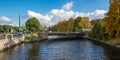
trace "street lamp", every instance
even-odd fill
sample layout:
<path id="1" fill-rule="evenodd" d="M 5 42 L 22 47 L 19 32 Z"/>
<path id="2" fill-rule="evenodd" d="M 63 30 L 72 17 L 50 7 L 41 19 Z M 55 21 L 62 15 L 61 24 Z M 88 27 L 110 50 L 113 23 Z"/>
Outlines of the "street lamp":
<path id="1" fill-rule="evenodd" d="M 19 16 L 19 41 L 20 39 L 20 14 Z"/>
<path id="2" fill-rule="evenodd" d="M 20 33 L 20 22 L 21 24 L 20 18 L 20 14 L 19 17 L 19 35 Z"/>

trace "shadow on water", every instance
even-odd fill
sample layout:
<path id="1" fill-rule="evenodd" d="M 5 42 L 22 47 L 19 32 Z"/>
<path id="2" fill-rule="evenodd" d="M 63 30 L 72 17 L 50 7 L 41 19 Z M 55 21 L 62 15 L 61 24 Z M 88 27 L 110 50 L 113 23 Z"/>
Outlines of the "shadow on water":
<path id="1" fill-rule="evenodd" d="M 105 56 L 106 58 L 106 60 L 120 60 L 120 49 L 114 48 L 116 47 L 109 46 L 105 44 L 101 44 L 98 42 L 93 42 L 94 45 L 103 47 Z"/>
<path id="2" fill-rule="evenodd" d="M 75 39 L 65 40 L 57 39 L 59 40 L 54 40 L 47 42 L 43 41 L 45 42 L 38 42 L 30 43 L 26 43 L 16 46 L 11 49 L 4 51 L 0 53 L 0 60 L 120 60 L 120 51 L 111 47 L 105 46 L 101 44 L 94 42 L 88 41 L 90 40 L 82 39 Z"/>
<path id="3" fill-rule="evenodd" d="M 40 60 L 38 56 L 39 56 L 39 52 L 40 48 L 39 50 L 40 46 L 39 44 L 33 44 L 30 49 L 29 49 L 27 53 L 28 53 L 28 57 L 24 60 Z"/>

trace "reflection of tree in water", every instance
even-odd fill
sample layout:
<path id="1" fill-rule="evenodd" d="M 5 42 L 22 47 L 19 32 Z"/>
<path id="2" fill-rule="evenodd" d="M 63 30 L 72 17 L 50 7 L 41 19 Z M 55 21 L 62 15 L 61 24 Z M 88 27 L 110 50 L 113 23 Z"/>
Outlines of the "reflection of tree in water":
<path id="1" fill-rule="evenodd" d="M 118 49 L 111 47 L 107 47 L 103 46 L 105 47 L 104 50 L 104 51 L 106 55 L 106 59 L 109 60 L 120 60 L 120 53 L 119 49 Z M 112 48 L 114 49 L 111 49 Z"/>
<path id="2" fill-rule="evenodd" d="M 28 60 L 39 60 L 39 50 L 40 44 L 39 43 L 35 43 L 35 45 L 34 43 L 28 51 Z"/>

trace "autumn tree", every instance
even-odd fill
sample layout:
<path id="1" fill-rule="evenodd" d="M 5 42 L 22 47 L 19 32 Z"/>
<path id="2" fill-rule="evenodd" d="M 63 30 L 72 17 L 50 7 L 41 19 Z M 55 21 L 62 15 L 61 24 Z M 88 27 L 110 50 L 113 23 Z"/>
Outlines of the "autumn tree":
<path id="1" fill-rule="evenodd" d="M 102 23 L 103 27 L 105 27 L 106 32 L 112 37 L 120 37 L 120 2 L 116 0 L 113 1 L 115 2 L 112 2 L 109 8 L 109 9 L 108 13 L 107 13 L 105 18 L 103 19 Z"/>
<path id="2" fill-rule="evenodd" d="M 84 16 L 79 24 L 82 28 L 91 28 L 92 25 L 91 24 L 89 20 L 89 18 L 85 17 Z"/>
<path id="3" fill-rule="evenodd" d="M 67 26 L 65 26 L 69 28 L 68 29 L 67 31 L 69 32 L 73 32 L 74 30 L 74 20 L 75 19 L 71 18 L 67 21 Z"/>
<path id="4" fill-rule="evenodd" d="M 86 17 L 77 17 L 75 20 L 75 30 L 80 31 L 82 30 L 80 29 L 85 29 L 93 27 L 92 26 L 88 18 Z"/>
<path id="5" fill-rule="evenodd" d="M 79 32 L 82 31 L 83 28 L 87 28 L 91 26 L 91 24 L 89 20 L 85 18 L 81 17 L 77 17 L 76 19 L 70 18 L 67 20 L 63 20 L 59 22 L 55 25 L 49 28 L 52 30 L 58 32 L 71 32 L 75 31 Z"/>

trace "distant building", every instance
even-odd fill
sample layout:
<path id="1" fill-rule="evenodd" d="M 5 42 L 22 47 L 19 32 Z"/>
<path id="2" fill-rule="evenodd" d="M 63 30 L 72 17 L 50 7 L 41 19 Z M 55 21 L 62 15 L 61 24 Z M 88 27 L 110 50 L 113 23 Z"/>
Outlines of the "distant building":
<path id="1" fill-rule="evenodd" d="M 44 26 L 43 29 L 43 31 L 47 32 L 48 30 L 48 26 Z"/>

